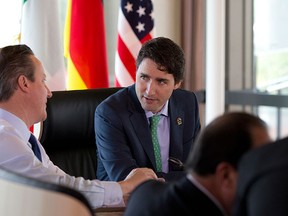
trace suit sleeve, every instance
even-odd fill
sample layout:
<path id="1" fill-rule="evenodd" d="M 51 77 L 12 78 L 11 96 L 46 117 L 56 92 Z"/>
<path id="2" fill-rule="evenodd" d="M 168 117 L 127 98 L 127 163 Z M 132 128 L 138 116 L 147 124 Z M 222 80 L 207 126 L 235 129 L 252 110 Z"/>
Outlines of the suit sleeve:
<path id="1" fill-rule="evenodd" d="M 163 205 L 170 203 L 162 202 L 161 203 L 162 197 L 167 190 L 167 186 L 164 183 L 153 180 L 150 180 L 143 183 L 135 189 L 131 195 L 131 196 L 128 201 L 125 212 L 125 216 L 135 216 L 135 215 L 139 216 L 162 215 L 168 215 Z"/>
<path id="2" fill-rule="evenodd" d="M 110 107 L 105 103 L 97 107 L 95 114 L 95 128 L 96 142 L 98 154 L 98 170 L 102 164 L 102 169 L 97 171 L 97 177 L 102 180 L 120 181 L 125 179 L 126 177 L 133 169 L 138 167 L 134 159 L 133 159 L 131 151 L 128 145 L 128 140 L 127 135 L 124 130 L 122 124 L 121 120 L 117 117 L 117 112 Z"/>

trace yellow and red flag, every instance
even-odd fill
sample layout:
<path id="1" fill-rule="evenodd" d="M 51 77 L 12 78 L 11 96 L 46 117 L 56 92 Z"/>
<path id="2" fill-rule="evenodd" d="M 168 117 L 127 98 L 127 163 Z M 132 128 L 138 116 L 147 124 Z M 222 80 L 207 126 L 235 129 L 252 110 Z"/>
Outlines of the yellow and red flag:
<path id="1" fill-rule="evenodd" d="M 86 89 L 108 87 L 109 85 L 106 49 L 104 18 L 103 5 L 102 0 L 68 0 L 67 13 L 65 29 L 65 55 L 67 59 L 67 89 L 71 90 L 74 89 Z"/>

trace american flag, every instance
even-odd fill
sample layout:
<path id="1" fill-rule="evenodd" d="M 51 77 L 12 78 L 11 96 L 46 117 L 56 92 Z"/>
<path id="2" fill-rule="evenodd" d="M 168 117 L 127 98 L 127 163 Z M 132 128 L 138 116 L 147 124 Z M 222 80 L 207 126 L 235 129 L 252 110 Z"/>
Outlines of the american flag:
<path id="1" fill-rule="evenodd" d="M 135 61 L 137 57 L 139 51 L 142 45 L 145 41 L 150 40 L 153 36 L 154 21 L 153 14 L 153 5 L 151 0 L 121 0 L 121 6 L 119 10 L 118 25 L 118 34 L 117 49 L 115 63 L 115 85 L 119 87 L 129 86 L 135 82 L 136 70 Z"/>

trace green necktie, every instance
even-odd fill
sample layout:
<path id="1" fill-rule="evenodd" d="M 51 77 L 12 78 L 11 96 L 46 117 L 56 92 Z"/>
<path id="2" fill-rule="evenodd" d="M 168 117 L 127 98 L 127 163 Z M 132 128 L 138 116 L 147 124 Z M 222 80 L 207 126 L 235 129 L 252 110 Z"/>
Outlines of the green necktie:
<path id="1" fill-rule="evenodd" d="M 158 140 L 157 131 L 157 127 L 160 119 L 160 115 L 155 115 L 150 118 L 150 127 L 152 139 L 153 146 L 154 152 L 156 163 L 156 170 L 157 172 L 161 172 L 162 170 L 162 163 L 160 147 Z"/>

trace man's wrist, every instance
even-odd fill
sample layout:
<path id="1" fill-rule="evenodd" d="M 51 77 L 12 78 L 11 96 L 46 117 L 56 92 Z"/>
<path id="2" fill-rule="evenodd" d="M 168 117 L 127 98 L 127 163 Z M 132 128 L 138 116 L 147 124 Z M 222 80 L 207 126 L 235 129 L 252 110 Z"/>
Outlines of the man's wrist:
<path id="1" fill-rule="evenodd" d="M 128 186 L 129 184 L 125 181 L 120 181 L 122 182 L 118 182 L 122 191 L 123 200 L 125 204 L 126 206 L 127 204 L 127 202 L 130 195 L 131 190 L 129 186 Z"/>

